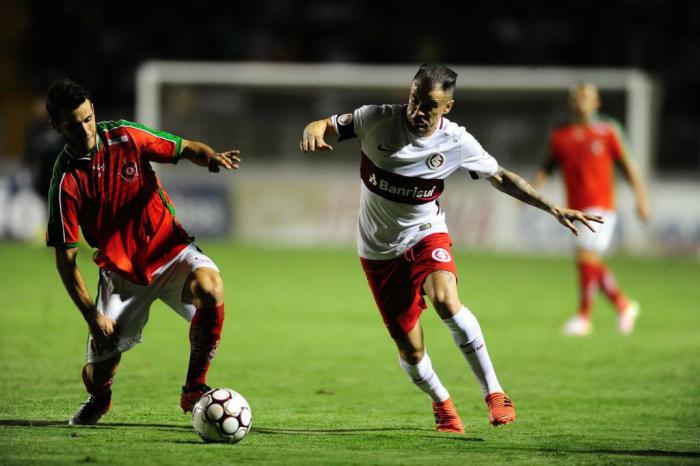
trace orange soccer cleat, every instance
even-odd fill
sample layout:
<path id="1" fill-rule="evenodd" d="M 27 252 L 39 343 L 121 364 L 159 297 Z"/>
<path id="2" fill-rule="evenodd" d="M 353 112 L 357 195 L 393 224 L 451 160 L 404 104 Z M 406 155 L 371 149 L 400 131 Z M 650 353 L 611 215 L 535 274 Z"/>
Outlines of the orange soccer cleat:
<path id="1" fill-rule="evenodd" d="M 510 398 L 505 393 L 497 392 L 488 394 L 485 400 L 489 409 L 489 422 L 494 426 L 504 425 L 515 421 L 516 415 L 514 406 Z"/>
<path id="2" fill-rule="evenodd" d="M 436 426 L 436 431 L 441 432 L 460 433 L 464 433 L 464 425 L 457 412 L 452 400 L 449 397 L 447 400 L 440 402 L 432 402 Z"/>
<path id="3" fill-rule="evenodd" d="M 211 390 L 210 386 L 202 384 L 192 389 L 189 389 L 183 386 L 182 392 L 180 398 L 180 405 L 184 413 L 192 412 L 194 406 L 199 399 L 207 392 Z"/>

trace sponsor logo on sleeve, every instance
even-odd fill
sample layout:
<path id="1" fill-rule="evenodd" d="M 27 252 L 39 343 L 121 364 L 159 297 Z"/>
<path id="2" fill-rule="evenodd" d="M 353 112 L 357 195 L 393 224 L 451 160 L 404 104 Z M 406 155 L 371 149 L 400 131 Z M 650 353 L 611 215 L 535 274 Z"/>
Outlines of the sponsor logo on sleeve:
<path id="1" fill-rule="evenodd" d="M 449 252 L 445 249 L 443 248 L 437 248 L 432 251 L 432 258 L 436 261 L 444 263 L 447 263 L 451 261 L 451 256 Z"/>

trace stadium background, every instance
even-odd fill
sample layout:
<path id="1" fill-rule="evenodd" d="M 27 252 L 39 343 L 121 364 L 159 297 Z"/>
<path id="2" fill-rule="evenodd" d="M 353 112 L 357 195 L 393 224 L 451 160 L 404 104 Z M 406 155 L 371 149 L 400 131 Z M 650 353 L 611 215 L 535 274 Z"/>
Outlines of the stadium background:
<path id="1" fill-rule="evenodd" d="M 0 2 L 0 308 L 0 464 L 442 464 L 697 464 L 700 457 L 700 311 L 700 201 L 700 109 L 700 3 L 690 0 L 649 0 L 488 2 L 324 1 L 190 2 L 188 9 L 174 2 L 4 0 Z M 160 128 L 243 150 L 244 164 L 240 172 L 214 175 L 182 165 L 160 171 L 185 224 L 199 230 L 200 246 L 222 267 L 227 296 L 227 322 L 208 381 L 239 389 L 253 406 L 253 433 L 239 445 L 202 445 L 176 404 L 188 355 L 187 325 L 160 303 L 154 304 L 141 346 L 125 354 L 114 389 L 114 408 L 96 429 L 68 429 L 65 422 L 85 396 L 79 373 L 84 363 L 85 327 L 56 274 L 52 251 L 43 247 L 45 174 L 60 142 L 46 124 L 41 93 L 52 80 L 68 76 L 92 88 L 99 119 L 136 118 L 136 84 L 139 68 L 152 60 L 287 64 L 404 65 L 411 70 L 423 61 L 441 61 L 460 66 L 639 70 L 655 82 L 657 103 L 649 177 L 654 218 L 648 226 L 636 220 L 627 185 L 618 189 L 624 215 L 610 262 L 625 290 L 643 306 L 636 333 L 624 339 L 615 333 L 615 315 L 602 295 L 596 303 L 594 334 L 584 339 L 565 338 L 557 332 L 576 304 L 576 276 L 565 231 L 547 216 L 456 174 L 448 183 L 445 202 L 460 276 L 460 296 L 478 316 L 502 382 L 518 407 L 518 421 L 499 430 L 490 427 L 477 384 L 435 312 L 426 312 L 421 320 L 432 359 L 469 427 L 465 436 L 436 435 L 425 395 L 408 382 L 378 316 L 354 251 L 357 192 L 356 143 L 339 144 L 332 156 L 303 157 L 295 147 L 305 121 L 368 102 L 405 100 L 411 72 L 391 91 L 237 89 L 223 86 L 165 86 Z M 530 177 L 540 158 L 548 129 L 566 114 L 565 91 L 513 94 L 460 91 L 454 115 L 504 164 Z M 625 120 L 625 95 L 604 91 L 605 112 Z M 97 273 L 84 244 L 78 260 L 91 293 L 96 289 Z M 547 187 L 548 195 L 559 197 L 555 179 Z"/>
<path id="2" fill-rule="evenodd" d="M 697 179 L 700 172 L 700 116 L 694 96 L 700 94 L 700 5 L 691 1 L 534 1 L 505 8 L 499 3 L 472 5 L 462 13 L 456 3 L 444 5 L 431 24 L 421 18 L 421 11 L 434 9 L 418 3 L 353 1 L 307 2 L 277 0 L 242 4 L 203 2 L 193 9 L 170 8 L 165 2 L 122 2 L 117 10 L 101 2 L 2 2 L 0 126 L 0 238 L 33 238 L 44 221 L 36 198 L 26 194 L 31 183 L 43 194 L 57 140 L 47 127 L 41 99 L 47 84 L 68 75 L 92 89 L 99 119 L 136 118 L 136 75 L 140 66 L 153 59 L 222 62 L 409 64 L 432 61 L 471 66 L 510 66 L 640 70 L 655 83 L 651 160 L 642 167 L 650 182 L 654 219 L 645 227 L 636 220 L 629 188 L 618 189 L 622 216 L 615 247 L 634 254 L 697 254 L 700 243 L 700 208 L 691 201 L 698 196 Z M 354 239 L 354 216 L 336 214 L 356 208 L 355 145 L 346 143 L 333 157 L 300 157 L 294 144 L 306 120 L 380 101 L 403 102 L 404 90 L 390 92 L 309 90 L 305 93 L 190 86 L 166 89 L 160 129 L 243 150 L 246 170 L 232 180 L 199 178 L 187 169 L 162 173 L 180 207 L 181 220 L 200 237 L 217 236 L 284 244 L 351 244 Z M 529 177 L 543 156 L 548 130 L 566 115 L 566 93 L 559 91 L 547 95 L 477 94 L 459 96 L 454 118 L 469 129 L 502 164 Z M 543 215 L 516 208 L 486 189 L 452 180 L 447 197 L 457 244 L 471 247 L 528 252 L 564 252 L 569 245 L 563 232 L 547 228 Z M 604 112 L 625 121 L 625 94 L 603 91 Z M 561 201 L 559 182 L 547 185 L 545 193 Z M 281 201 L 289 204 L 284 215 L 276 214 L 274 206 Z M 477 228 L 470 219 L 482 218 Z"/>

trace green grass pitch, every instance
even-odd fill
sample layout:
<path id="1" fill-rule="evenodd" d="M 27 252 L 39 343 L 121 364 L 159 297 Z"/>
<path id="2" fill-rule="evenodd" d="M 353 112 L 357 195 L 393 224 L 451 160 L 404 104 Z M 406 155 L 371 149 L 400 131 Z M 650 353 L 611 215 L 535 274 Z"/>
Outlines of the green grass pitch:
<path id="1" fill-rule="evenodd" d="M 154 305 L 142 344 L 125 354 L 114 387 L 113 409 L 96 428 L 68 428 L 65 422 L 85 396 L 79 374 L 84 361 L 86 327 L 64 291 L 53 265 L 52 250 L 0 243 L 2 302 L 0 306 L 0 464 L 301 464 L 398 464 L 402 465 L 495 464 L 700 464 L 700 266 L 697 260 L 614 258 L 611 262 L 623 287 L 643 305 L 637 332 L 628 338 L 617 335 L 611 306 L 601 297 L 596 301 L 593 335 L 582 339 L 566 339 L 557 332 L 575 306 L 575 270 L 569 258 L 533 258 L 456 252 L 461 298 L 479 318 L 502 384 L 513 398 L 519 414 L 516 423 L 496 429 L 490 426 L 480 390 L 445 328 L 430 308 L 423 317 L 427 346 L 439 375 L 449 390 L 468 429 L 464 436 L 434 433 L 429 399 L 411 384 L 398 366 L 396 352 L 382 325 L 355 254 L 351 249 L 288 250 L 221 243 L 201 244 L 223 270 L 227 298 L 227 316 L 221 348 L 208 377 L 213 386 L 230 386 L 245 395 L 253 407 L 253 431 L 238 445 L 202 444 L 177 405 L 188 357 L 187 324 L 162 304 Z M 94 294 L 96 273 L 88 251 L 80 251 L 80 264 Z"/>

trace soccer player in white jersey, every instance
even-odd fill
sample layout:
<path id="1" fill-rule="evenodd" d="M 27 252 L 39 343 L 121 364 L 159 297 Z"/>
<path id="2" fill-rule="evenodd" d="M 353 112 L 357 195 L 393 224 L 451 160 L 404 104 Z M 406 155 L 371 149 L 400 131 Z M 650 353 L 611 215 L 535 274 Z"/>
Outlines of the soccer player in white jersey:
<path id="1" fill-rule="evenodd" d="M 423 296 L 427 295 L 438 314 L 448 328 L 480 384 L 489 410 L 489 421 L 495 426 L 513 422 L 516 416 L 513 404 L 501 386 L 488 353 L 480 326 L 475 316 L 458 297 L 457 278 L 444 212 L 437 201 L 444 188 L 444 179 L 459 168 L 466 170 L 473 179 L 486 178 L 497 189 L 550 214 L 575 234 L 579 234 L 572 222 L 578 220 L 591 229 L 590 221 L 601 222 L 600 217 L 557 207 L 545 199 L 519 176 L 502 168 L 464 128 L 444 118 L 454 105 L 453 95 L 457 74 L 443 65 L 421 65 L 413 80 L 407 105 L 370 105 L 361 107 L 352 112 L 311 122 L 304 129 L 300 147 L 303 152 L 333 150 L 324 137 L 337 135 L 340 141 L 357 137 L 361 143 L 361 191 L 358 239 L 358 252 L 371 289 L 385 324 L 399 351 L 399 364 L 414 383 L 431 398 L 437 431 L 463 433 L 464 426 L 447 391 L 434 371 L 423 341 L 423 334 L 419 318 L 426 306 Z"/>

